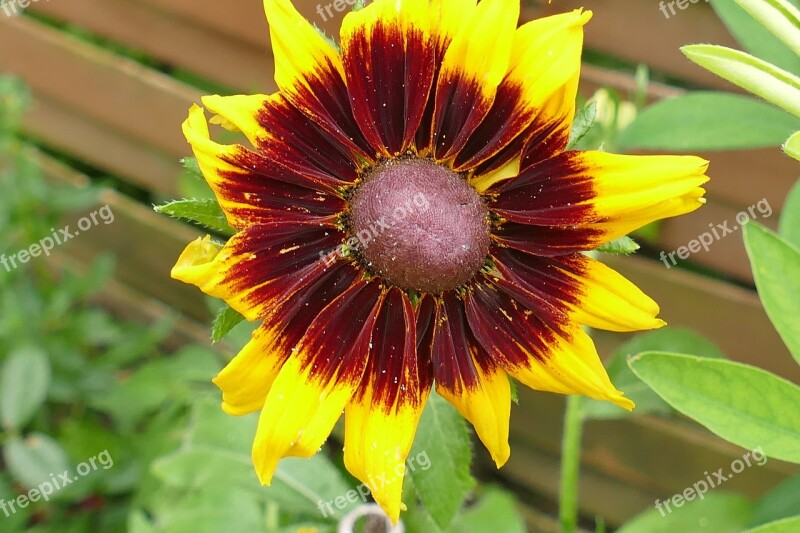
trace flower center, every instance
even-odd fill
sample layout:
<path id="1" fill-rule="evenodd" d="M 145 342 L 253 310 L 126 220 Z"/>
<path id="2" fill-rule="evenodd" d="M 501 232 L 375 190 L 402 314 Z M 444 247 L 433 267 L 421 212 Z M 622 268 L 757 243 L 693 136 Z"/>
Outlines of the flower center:
<path id="1" fill-rule="evenodd" d="M 348 242 L 370 269 L 388 281 L 403 289 L 434 293 L 455 289 L 471 279 L 485 263 L 490 244 L 488 211 L 477 192 L 458 174 L 429 160 L 421 159 L 400 159 L 382 163 L 368 174 L 351 199 L 350 238 Z"/>

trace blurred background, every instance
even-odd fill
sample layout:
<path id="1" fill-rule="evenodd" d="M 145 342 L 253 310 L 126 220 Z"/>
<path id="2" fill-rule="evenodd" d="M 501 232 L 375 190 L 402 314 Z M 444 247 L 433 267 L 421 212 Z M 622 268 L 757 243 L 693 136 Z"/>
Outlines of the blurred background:
<path id="1" fill-rule="evenodd" d="M 186 243 L 206 231 L 154 213 L 151 206 L 176 198 L 209 196 L 208 188 L 180 160 L 191 153 L 179 127 L 189 108 L 203 94 L 269 93 L 275 90 L 267 24 L 258 0 L 40 0 L 27 5 L 5 0 L 0 15 L 0 249 L 8 257 L 69 225 L 77 235 L 16 267 L 0 266 L 0 418 L 2 422 L 0 497 L 7 501 L 59 473 L 86 463 L 85 474 L 44 501 L 0 513 L 0 531 L 73 532 L 296 531 L 303 522 L 316 531 L 333 531 L 306 493 L 331 494 L 354 484 L 341 473 L 337 451 L 303 466 L 292 462 L 273 490 L 258 488 L 248 459 L 254 420 L 228 418 L 219 410 L 219 395 L 209 380 L 248 337 L 251 325 L 240 324 L 224 342 L 211 345 L 209 327 L 217 309 L 194 288 L 171 280 L 168 272 Z M 590 133 L 612 151 L 697 153 L 711 160 L 708 204 L 697 212 L 650 228 L 638 236 L 643 249 L 635 256 L 607 260 L 660 303 L 670 333 L 628 344 L 625 334 L 598 334 L 596 344 L 605 358 L 650 347 L 721 353 L 800 382 L 800 372 L 770 324 L 753 289 L 753 280 L 739 231 L 715 241 L 710 249 L 668 268 L 658 255 L 675 250 L 744 211 L 773 229 L 799 169 L 777 147 L 794 125 L 780 114 L 767 124 L 742 122 L 741 136 L 711 140 L 692 137 L 704 121 L 657 129 L 636 119 L 649 104 L 696 88 L 737 92 L 733 87 L 685 60 L 678 47 L 697 42 L 762 47 L 778 65 L 800 73 L 797 56 L 783 56 L 743 31 L 738 42 L 706 1 L 670 10 L 651 0 L 523 2 L 524 20 L 581 6 L 595 11 L 587 30 L 581 95 L 598 101 L 598 120 Z M 598 408 L 585 433 L 580 508 L 589 528 L 597 516 L 612 528 L 740 456 L 742 451 L 680 417 L 648 415 L 622 418 Z M 555 520 L 563 398 L 522 390 L 512 412 L 512 459 L 498 472 L 476 446 L 478 478 L 511 490 L 530 531 L 558 531 Z M 776 460 L 731 478 L 724 487 L 756 501 L 797 470 Z M 343 12 L 302 0 L 300 10 L 329 35 L 336 35 Z M 619 374 L 617 387 L 639 386 L 629 374 Z M 315 486 L 329 469 L 335 486 Z M 100 463 L 104 451 L 114 464 Z M 726 23 L 738 28 L 735 13 Z"/>

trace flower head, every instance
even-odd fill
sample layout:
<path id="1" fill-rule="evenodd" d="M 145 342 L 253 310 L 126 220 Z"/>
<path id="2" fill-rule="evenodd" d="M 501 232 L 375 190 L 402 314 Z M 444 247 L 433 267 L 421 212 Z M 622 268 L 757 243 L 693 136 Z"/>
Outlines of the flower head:
<path id="1" fill-rule="evenodd" d="M 226 301 L 249 320 L 262 322 L 249 343 L 215 379 L 223 394 L 223 409 L 233 415 L 261 411 L 252 457 L 260 480 L 268 484 L 281 457 L 310 456 L 317 452 L 345 411 L 345 464 L 396 522 L 401 508 L 402 470 L 420 415 L 433 386 L 469 420 L 499 467 L 509 459 L 510 376 L 533 389 L 605 399 L 629 409 L 634 405 L 613 387 L 583 326 L 623 332 L 661 327 L 656 304 L 620 275 L 584 253 L 655 220 L 690 212 L 703 203 L 706 162 L 696 157 L 629 156 L 566 150 L 574 112 L 584 27 L 592 14 L 579 10 L 530 22 L 518 27 L 519 0 L 379 0 L 343 19 L 340 52 L 299 15 L 289 0 L 266 0 L 279 90 L 273 94 L 202 98 L 214 122 L 243 133 L 253 146 L 219 144 L 211 139 L 204 109 L 194 106 L 184 126 L 185 134 L 236 235 L 223 246 L 202 238 L 186 247 L 172 275 Z"/>

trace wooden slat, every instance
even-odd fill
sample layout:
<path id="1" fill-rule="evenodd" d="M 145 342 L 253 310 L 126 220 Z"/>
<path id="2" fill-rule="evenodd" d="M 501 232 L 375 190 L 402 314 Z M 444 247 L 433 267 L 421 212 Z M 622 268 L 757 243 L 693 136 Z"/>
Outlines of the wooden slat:
<path id="1" fill-rule="evenodd" d="M 26 133 L 47 146 L 77 158 L 142 187 L 153 191 L 157 191 L 173 197 L 178 196 L 176 179 L 181 170 L 178 159 L 134 140 L 119 132 L 88 118 L 84 115 L 64 108 L 52 102 L 37 99 L 24 117 L 23 127 Z"/>
<path id="2" fill-rule="evenodd" d="M 275 87 L 273 79 L 274 64 L 263 34 L 266 30 L 266 21 L 262 19 L 262 39 L 258 46 L 253 46 L 234 36 L 213 31 L 175 13 L 170 13 L 156 6 L 129 0 L 72 0 L 68 2 L 41 2 L 31 5 L 32 10 L 85 28 L 96 34 L 142 51 L 160 60 L 186 69 L 218 83 L 249 92 L 272 92 Z M 225 11 L 232 12 L 229 5 Z"/>
<path id="3" fill-rule="evenodd" d="M 20 76 L 36 94 L 70 109 L 80 112 L 100 123 L 116 129 L 143 143 L 163 150 L 167 153 L 179 157 L 186 154 L 186 142 L 181 133 L 180 126 L 191 103 L 198 100 L 199 93 L 190 87 L 132 61 L 70 37 L 59 31 L 24 16 L 12 17 L 0 17 L 0 69 Z"/>

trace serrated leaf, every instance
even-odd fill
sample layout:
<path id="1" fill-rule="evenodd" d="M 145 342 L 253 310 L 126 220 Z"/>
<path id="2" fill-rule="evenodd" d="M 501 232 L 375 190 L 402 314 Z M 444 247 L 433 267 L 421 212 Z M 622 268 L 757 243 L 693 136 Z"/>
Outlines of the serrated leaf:
<path id="1" fill-rule="evenodd" d="M 597 248 L 596 251 L 603 253 L 622 255 L 628 255 L 636 252 L 640 247 L 633 239 L 627 236 L 624 236 L 620 238 L 605 244 Z"/>
<path id="2" fill-rule="evenodd" d="M 674 98 L 662 100 L 644 109 L 620 136 L 617 141 L 618 146 L 624 149 L 643 148 L 647 149 L 687 151 L 692 150 L 723 150 L 778 146 L 794 131 L 800 128 L 800 119 L 765 102 L 746 96 L 721 92 L 708 91 L 690 93 Z"/>
<path id="3" fill-rule="evenodd" d="M 566 149 L 569 150 L 576 146 L 585 136 L 591 128 L 595 121 L 597 110 L 597 102 L 591 99 L 578 113 L 574 119 L 569 141 Z"/>
<path id="4" fill-rule="evenodd" d="M 212 341 L 217 342 L 223 338 L 236 326 L 244 320 L 244 316 L 229 306 L 225 305 L 216 316 L 212 328 Z"/>
<path id="5" fill-rule="evenodd" d="M 744 234 L 745 246 L 751 263 L 756 286 L 762 303 L 770 320 L 792 355 L 800 364 L 800 298 L 800 249 L 795 248 L 777 235 L 760 225 L 752 222 L 744 225 Z"/>
<path id="6" fill-rule="evenodd" d="M 410 457 L 427 456 L 430 465 L 429 469 L 417 468 L 408 470 L 406 474 L 412 478 L 416 493 L 428 513 L 440 529 L 446 529 L 461 508 L 467 495 L 476 484 L 470 470 L 472 455 L 470 436 L 465 420 L 448 402 L 436 393 L 432 393 L 422 415 Z"/>
<path id="7" fill-rule="evenodd" d="M 781 108 L 800 118 L 800 80 L 797 76 L 744 52 L 717 45 L 689 45 L 681 48 L 682 52 L 692 61 L 713 73 Z"/>
<path id="8" fill-rule="evenodd" d="M 30 419 L 42 405 L 46 399 L 51 377 L 50 363 L 45 353 L 35 347 L 24 347 L 16 350 L 7 358 L 2 367 L 2 376 L 0 376 L 0 418 L 4 427 L 13 430 L 18 430 L 25 426 Z"/>
<path id="9" fill-rule="evenodd" d="M 794 185 L 787 196 L 784 204 L 779 223 L 779 233 L 781 237 L 800 250 L 800 179 Z M 800 132 L 798 132 L 797 138 L 800 145 Z M 798 146 L 798 155 L 800 155 L 800 146 Z"/>
<path id="10" fill-rule="evenodd" d="M 760 448 L 767 456 L 800 464 L 800 388 L 786 380 L 759 368 L 724 360 L 656 352 L 647 352 L 630 359 L 629 364 L 633 372 L 674 408 L 728 441 L 751 450 Z"/>
<path id="11" fill-rule="evenodd" d="M 198 160 L 194 157 L 187 157 L 180 160 L 183 167 L 190 175 L 199 179 L 203 180 L 205 179 L 199 166 Z"/>
<path id="12" fill-rule="evenodd" d="M 236 231 L 229 225 L 223 212 L 216 200 L 212 199 L 196 199 L 186 199 L 174 201 L 163 205 L 154 207 L 155 212 L 166 214 L 173 217 L 196 223 L 212 230 L 222 235 L 229 236 L 233 235 Z"/>

